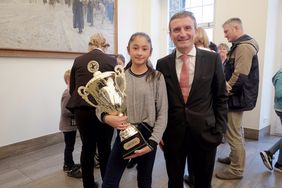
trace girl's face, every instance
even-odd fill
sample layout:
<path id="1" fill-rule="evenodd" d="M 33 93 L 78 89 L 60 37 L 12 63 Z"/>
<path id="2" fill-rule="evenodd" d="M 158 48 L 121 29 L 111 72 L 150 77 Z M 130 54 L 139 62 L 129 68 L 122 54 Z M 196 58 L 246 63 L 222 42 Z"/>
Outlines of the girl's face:
<path id="1" fill-rule="evenodd" d="M 146 64 L 151 54 L 152 49 L 150 44 L 144 36 L 136 36 L 133 41 L 131 41 L 129 46 L 128 49 L 128 53 L 130 56 L 133 64 L 137 64 L 139 65 Z"/>

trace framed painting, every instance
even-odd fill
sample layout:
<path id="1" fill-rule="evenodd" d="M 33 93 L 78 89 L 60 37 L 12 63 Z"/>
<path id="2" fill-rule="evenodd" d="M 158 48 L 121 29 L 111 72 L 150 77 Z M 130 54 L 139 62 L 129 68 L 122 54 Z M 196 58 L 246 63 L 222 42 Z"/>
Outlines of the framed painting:
<path id="1" fill-rule="evenodd" d="M 110 45 L 107 52 L 111 54 L 117 53 L 117 0 L 0 0 L 0 51 L 0 56 L 9 57 L 39 57 L 62 58 L 73 58 L 88 51 L 88 44 L 90 36 L 97 32 L 102 33 L 108 41 Z"/>

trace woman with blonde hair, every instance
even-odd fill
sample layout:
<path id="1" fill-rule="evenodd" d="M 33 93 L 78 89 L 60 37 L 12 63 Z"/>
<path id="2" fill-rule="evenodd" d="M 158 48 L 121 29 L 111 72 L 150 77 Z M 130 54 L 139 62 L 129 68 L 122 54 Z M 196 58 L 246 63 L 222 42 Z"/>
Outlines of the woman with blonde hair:
<path id="1" fill-rule="evenodd" d="M 95 61 L 99 63 L 99 72 L 114 71 L 114 67 L 118 64 L 115 58 L 105 53 L 106 50 L 109 45 L 104 36 L 100 33 L 95 33 L 90 39 L 88 46 L 89 52 L 80 56 L 75 59 L 71 70 L 70 87 L 70 91 L 71 97 L 67 105 L 68 108 L 74 113 L 78 130 L 80 134 L 82 142 L 81 161 L 83 188 L 99 188 L 98 184 L 94 178 L 94 158 L 96 151 L 96 144 L 98 148 L 100 167 L 100 173 L 103 180 L 107 163 L 111 150 L 111 141 L 113 133 L 113 128 L 102 124 L 95 115 L 96 108 L 86 103 L 78 93 L 78 88 L 87 84 L 89 80 L 93 78 L 93 73 L 89 72 L 87 68 L 90 61 Z"/>
<path id="2" fill-rule="evenodd" d="M 96 49 L 100 49 L 101 51 L 105 53 L 107 49 L 110 45 L 107 42 L 102 33 L 97 33 L 93 35 L 90 38 L 90 40 L 88 44 L 88 50 L 91 51 Z"/>
<path id="3" fill-rule="evenodd" d="M 208 36 L 206 32 L 202 27 L 198 27 L 196 31 L 196 34 L 194 40 L 194 45 L 198 48 L 211 51 L 209 48 L 209 41 Z"/>

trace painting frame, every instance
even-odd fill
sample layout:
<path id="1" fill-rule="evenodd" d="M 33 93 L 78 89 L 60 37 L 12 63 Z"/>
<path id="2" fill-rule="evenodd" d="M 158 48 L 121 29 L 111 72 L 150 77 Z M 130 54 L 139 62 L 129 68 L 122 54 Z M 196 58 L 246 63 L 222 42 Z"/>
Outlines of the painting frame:
<path id="1" fill-rule="evenodd" d="M 0 57 L 14 57 L 33 58 L 55 58 L 68 59 L 72 59 L 76 57 L 85 53 L 87 52 L 66 51 L 61 51 L 45 50 L 29 49 L 9 48 L 4 48 L 0 47 Z M 114 34 L 113 41 L 113 53 L 116 54 L 118 53 L 118 41 L 117 37 L 118 33 L 118 24 L 117 19 L 118 13 L 117 15 L 118 5 L 118 0 L 113 0 L 114 4 L 114 7 L 113 12 L 114 10 L 113 19 L 113 36 Z"/>

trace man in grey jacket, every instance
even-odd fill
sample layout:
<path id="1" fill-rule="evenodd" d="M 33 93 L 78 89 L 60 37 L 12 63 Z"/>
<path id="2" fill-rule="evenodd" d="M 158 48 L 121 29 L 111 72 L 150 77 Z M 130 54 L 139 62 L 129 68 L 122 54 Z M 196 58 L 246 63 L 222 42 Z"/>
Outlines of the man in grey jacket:
<path id="1" fill-rule="evenodd" d="M 258 52 L 258 44 L 253 38 L 245 34 L 243 30 L 242 21 L 238 18 L 229 18 L 223 25 L 224 32 L 225 36 L 229 42 L 232 42 L 232 46 L 228 54 L 228 60 L 225 66 L 225 71 L 226 83 L 229 96 L 228 103 L 228 123 L 226 135 L 226 139 L 230 147 L 231 151 L 228 157 L 218 159 L 219 162 L 229 165 L 225 170 L 217 173 L 215 177 L 228 180 L 231 179 L 241 179 L 243 175 L 245 163 L 245 152 L 241 121 L 242 123 L 243 112 L 251 110 L 255 107 L 258 95 L 259 77 L 259 67 L 257 54 Z"/>

